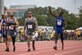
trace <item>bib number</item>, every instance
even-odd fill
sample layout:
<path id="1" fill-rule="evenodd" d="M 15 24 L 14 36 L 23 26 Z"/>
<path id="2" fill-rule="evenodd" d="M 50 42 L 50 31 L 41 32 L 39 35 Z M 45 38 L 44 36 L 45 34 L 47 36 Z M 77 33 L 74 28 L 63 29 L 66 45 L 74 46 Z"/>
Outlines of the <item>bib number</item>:
<path id="1" fill-rule="evenodd" d="M 28 25 L 28 29 L 32 29 L 32 25 Z"/>
<path id="2" fill-rule="evenodd" d="M 58 25 L 61 25 L 61 22 L 57 22 Z"/>
<path id="3" fill-rule="evenodd" d="M 13 30 L 15 29 L 11 26 L 9 26 L 10 31 L 11 30 Z"/>

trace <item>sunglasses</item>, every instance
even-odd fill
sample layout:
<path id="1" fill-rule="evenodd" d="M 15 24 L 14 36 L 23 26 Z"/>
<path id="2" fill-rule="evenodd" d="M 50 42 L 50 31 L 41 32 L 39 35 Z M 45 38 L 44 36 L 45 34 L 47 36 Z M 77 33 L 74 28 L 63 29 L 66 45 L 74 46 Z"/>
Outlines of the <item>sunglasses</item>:
<path id="1" fill-rule="evenodd" d="M 27 14 L 31 14 L 33 13 L 29 13 Z"/>
<path id="2" fill-rule="evenodd" d="M 13 17 L 13 15 L 10 15 L 10 17 Z"/>

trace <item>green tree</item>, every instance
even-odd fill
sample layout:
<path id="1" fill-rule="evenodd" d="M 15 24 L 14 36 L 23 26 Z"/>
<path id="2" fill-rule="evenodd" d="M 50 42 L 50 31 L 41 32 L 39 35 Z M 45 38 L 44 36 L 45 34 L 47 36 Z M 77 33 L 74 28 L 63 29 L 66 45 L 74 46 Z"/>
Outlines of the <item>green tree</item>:
<path id="1" fill-rule="evenodd" d="M 21 19 L 19 19 L 20 26 L 21 25 L 25 24 L 23 23 L 25 18 L 27 17 L 28 11 L 32 11 L 33 15 L 33 16 L 37 18 L 38 22 L 39 25 L 50 26 L 54 26 L 55 29 L 56 23 L 56 18 L 50 15 L 48 9 L 48 7 L 37 7 L 35 8 L 31 8 L 26 11 L 24 17 Z M 67 28 L 65 29 L 74 29 L 79 26 L 78 24 L 80 20 L 78 19 L 79 20 L 76 19 L 74 14 L 73 13 L 71 14 L 70 15 L 68 11 L 64 9 L 59 7 L 56 9 L 52 7 L 52 11 L 55 15 L 55 13 L 59 13 L 61 9 L 62 10 L 64 11 L 64 16 L 67 23 Z"/>
<path id="2" fill-rule="evenodd" d="M 78 23 L 80 28 L 82 25 L 82 5 L 79 10 L 80 14 L 79 15 L 78 21 L 79 19 Z"/>

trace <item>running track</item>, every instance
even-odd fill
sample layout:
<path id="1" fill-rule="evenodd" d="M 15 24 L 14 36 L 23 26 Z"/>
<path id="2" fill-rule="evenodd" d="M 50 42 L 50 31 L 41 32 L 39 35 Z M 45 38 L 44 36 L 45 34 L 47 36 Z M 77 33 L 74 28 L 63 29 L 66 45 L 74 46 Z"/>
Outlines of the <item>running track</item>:
<path id="1" fill-rule="evenodd" d="M 54 45 L 54 41 L 37 41 L 36 44 L 36 50 L 35 51 L 31 50 L 31 52 L 27 52 L 27 47 L 26 42 L 17 42 L 16 45 L 16 52 L 13 52 L 12 49 L 12 44 L 10 47 L 10 52 L 6 52 L 4 51 L 5 47 L 5 44 L 4 43 L 0 43 L 0 55 L 82 55 L 82 41 L 74 41 L 70 40 L 72 41 L 63 41 L 65 42 L 65 46 L 64 50 L 61 50 L 61 43 L 59 40 L 58 45 L 58 50 L 57 51 L 53 49 L 52 49 Z"/>

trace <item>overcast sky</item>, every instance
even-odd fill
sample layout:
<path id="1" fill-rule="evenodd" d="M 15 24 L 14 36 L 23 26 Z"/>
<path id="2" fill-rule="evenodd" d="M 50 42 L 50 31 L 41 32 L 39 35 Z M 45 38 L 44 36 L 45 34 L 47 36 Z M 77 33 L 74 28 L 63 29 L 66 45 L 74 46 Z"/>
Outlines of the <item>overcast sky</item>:
<path id="1" fill-rule="evenodd" d="M 58 7 L 62 7 L 67 10 L 71 13 L 78 13 L 78 10 L 80 9 L 78 9 L 81 5 L 82 7 L 82 0 L 4 0 L 4 2 L 5 6 L 9 8 L 10 5 L 36 5 L 38 7 L 42 6 L 40 7 L 51 6 L 57 8 Z M 74 2 L 75 2 L 75 3 L 74 4 Z"/>

